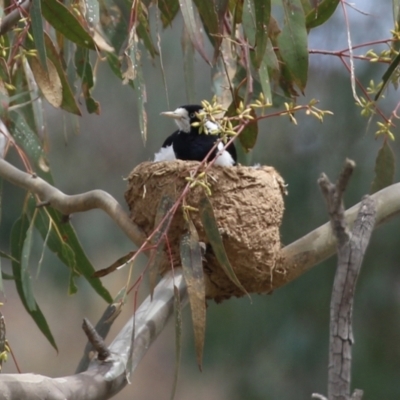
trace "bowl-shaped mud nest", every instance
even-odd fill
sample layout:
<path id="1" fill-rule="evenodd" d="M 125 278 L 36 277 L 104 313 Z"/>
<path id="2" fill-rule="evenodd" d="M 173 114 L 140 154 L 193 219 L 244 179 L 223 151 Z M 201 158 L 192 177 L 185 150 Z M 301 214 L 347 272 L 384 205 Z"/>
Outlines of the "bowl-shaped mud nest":
<path id="1" fill-rule="evenodd" d="M 207 174 L 207 181 L 210 185 L 212 193 L 209 197 L 228 258 L 240 282 L 249 293 L 268 293 L 273 287 L 271 274 L 277 263 L 281 246 L 279 229 L 284 211 L 283 195 L 285 191 L 283 180 L 274 168 L 266 166 L 256 167 L 237 166 L 233 167 L 211 167 Z M 129 184 L 125 197 L 130 209 L 132 221 L 138 225 L 147 235 L 151 234 L 154 228 L 156 213 L 161 199 L 166 195 L 175 200 L 179 197 L 187 183 L 187 176 L 198 166 L 197 162 L 175 161 L 171 162 L 146 162 L 139 165 L 132 171 L 128 178 Z M 234 296 L 242 297 L 245 293 L 230 280 L 216 260 L 203 227 L 199 213 L 190 211 L 190 216 L 198 232 L 199 240 L 205 244 L 205 251 L 203 264 L 205 275 L 206 297 L 219 301 Z M 187 230 L 181 205 L 173 217 L 168 233 L 168 238 L 174 267 L 180 267 L 180 254 L 179 245 L 182 234 Z M 206 195 L 202 186 L 194 186 L 186 197 L 186 204 L 197 209 L 199 201 Z M 164 261 L 160 265 L 160 274 L 171 267 L 171 258 L 165 249 Z"/>

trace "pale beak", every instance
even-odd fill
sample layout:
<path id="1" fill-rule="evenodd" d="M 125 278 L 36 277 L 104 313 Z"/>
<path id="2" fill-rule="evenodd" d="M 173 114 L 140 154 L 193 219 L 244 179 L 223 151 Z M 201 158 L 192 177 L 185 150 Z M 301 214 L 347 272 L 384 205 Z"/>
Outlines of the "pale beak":
<path id="1" fill-rule="evenodd" d="M 161 114 L 159 114 L 170 118 L 177 119 L 182 119 L 183 116 L 182 115 L 177 113 L 174 111 L 169 111 L 165 112 L 161 112 Z"/>

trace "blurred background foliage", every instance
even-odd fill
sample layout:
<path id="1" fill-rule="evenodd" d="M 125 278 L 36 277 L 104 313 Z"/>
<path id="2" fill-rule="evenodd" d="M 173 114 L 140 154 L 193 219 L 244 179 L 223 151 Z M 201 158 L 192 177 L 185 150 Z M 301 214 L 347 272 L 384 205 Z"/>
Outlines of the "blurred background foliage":
<path id="1" fill-rule="evenodd" d="M 160 0 L 158 9 L 149 2 L 134 2 L 136 10 L 129 1 L 86 3 L 86 16 L 82 4 L 66 2 L 68 9 L 89 31 L 102 19 L 104 37 L 111 39 L 106 45 L 95 39 L 103 60 L 92 51 L 88 55 L 83 48 L 95 46 L 90 38 L 75 53 L 75 47 L 51 21 L 53 2 L 43 0 L 42 4 L 43 24 L 62 56 L 73 95 L 62 93 L 61 108 L 49 105 L 37 89 L 27 66 L 20 61 L 9 71 L 1 61 L 0 113 L 15 141 L 15 120 L 10 114 L 15 113 L 25 119 L 39 139 L 40 153 L 31 155 L 23 140 L 17 143 L 28 155 L 33 169 L 44 176 L 49 166 L 56 187 L 70 195 L 97 188 L 106 190 L 124 204 L 125 177 L 136 164 L 150 159 L 174 126 L 160 117 L 159 113 L 189 102 L 210 99 L 219 87 L 216 73 L 190 43 L 199 39 L 191 37 L 179 8 L 172 24 L 168 25 Z M 209 304 L 203 370 L 200 374 L 196 366 L 189 312 L 185 310 L 184 349 L 176 399 L 287 400 L 309 398 L 313 392 L 324 393 L 327 381 L 329 306 L 335 259 L 330 259 L 272 295 L 229 300 L 219 305 Z M 377 154 L 386 138 L 375 138 L 376 120 L 362 117 L 351 90 L 350 75 L 337 56 L 310 52 L 307 87 L 300 78 L 289 89 L 275 82 L 277 108 L 267 109 L 266 113 L 284 109 L 281 101 L 297 99 L 297 104 L 308 104 L 314 97 L 320 101 L 318 107 L 334 112 L 334 116 L 326 116 L 323 123 L 303 113 L 296 114 L 297 126 L 286 116 L 260 120 L 257 144 L 245 157 L 247 162 L 273 165 L 288 183 L 289 194 L 281 234 L 283 243 L 288 244 L 327 221 L 326 209 L 316 181 L 321 171 L 335 179 L 346 156 L 355 159 L 357 167 L 346 195 L 346 206 L 356 204 L 371 188 Z M 80 327 L 84 315 L 95 323 L 107 305 L 83 279 L 75 280 L 79 291 L 71 297 L 70 272 L 51 251 L 45 250 L 40 275 L 37 270 L 43 247 L 42 235 L 33 230 L 30 264 L 35 298 L 46 318 L 59 351 L 58 356 L 23 308 L 12 281 L 4 281 L 2 312 L 6 319 L 8 338 L 22 369 L 53 376 L 73 373 L 82 353 L 85 339 Z M 355 299 L 354 321 L 353 386 L 364 390 L 367 399 L 400 399 L 398 379 L 400 368 L 400 288 L 398 220 L 394 220 L 375 231 L 366 256 Z M 159 399 L 169 397 L 174 373 L 174 329 L 171 323 L 150 350 L 134 375 L 132 384 L 115 398 Z M 82 246 L 95 269 L 104 268 L 131 249 L 131 243 L 101 211 L 72 215 L 72 222 Z M 364 1 L 355 4 L 362 12 L 346 6 L 353 45 L 391 38 L 398 1 L 384 0 L 380 2 Z M 348 47 L 344 10 L 339 6 L 331 18 L 308 33 L 309 50 L 339 51 Z M 8 253 L 12 228 L 24 205 L 25 192 L 2 181 L 0 249 Z M 116 57 L 107 51 L 107 45 L 117 50 L 124 47 L 135 14 L 149 18 L 152 44 L 147 41 L 145 21 L 141 19 L 138 42 L 134 36 L 121 70 L 126 73 L 130 59 L 134 67 L 141 66 L 139 74 L 133 76 L 133 87 L 122 84 Z M 355 74 L 366 88 L 372 78 L 378 84 L 389 65 L 355 59 Z M 40 26 L 32 27 L 35 43 L 17 41 L 27 24 L 19 22 L 20 29 L 2 36 L 2 45 L 17 50 L 16 55 L 37 47 Z M 103 279 L 102 283 L 113 297 L 126 282 L 127 271 L 121 270 Z M 388 118 L 398 103 L 398 94 L 391 85 L 377 105 Z M 128 302 L 110 334 L 111 339 L 133 311 L 133 299 L 128 297 Z M 206 34 L 203 43 L 194 43 L 212 61 L 215 52 Z M 272 13 L 281 25 L 285 12 L 279 0 L 272 3 Z M 24 169 L 18 153 L 10 149 L 6 159 Z M 356 54 L 364 54 L 371 48 L 378 54 L 389 46 L 371 45 L 358 50 Z M 2 271 L 12 275 L 11 261 L 1 258 Z M 95 4 L 108 8 L 108 13 L 91 13 Z M 399 153 L 399 140 L 389 143 L 395 155 Z M 16 372 L 10 360 L 4 367 L 5 372 Z M 12 107 L 31 100 L 35 102 L 12 111 Z M 33 108 L 40 97 L 44 113 Z M 147 295 L 147 288 L 142 284 L 140 298 Z M 304 89 L 305 96 L 294 96 L 292 89 L 299 93 Z M 76 75 L 84 76 L 78 89 Z M 61 32 L 56 35 L 46 20 Z M 399 129 L 393 126 L 392 131 L 397 139 Z M 51 48 L 45 46 L 47 56 L 50 60 Z M 3 59 L 9 61 L 12 54 L 3 54 Z M 139 273 L 145 260 L 134 269 Z M 150 55 L 161 51 L 162 58 Z M 253 64 L 252 71 L 257 79 L 258 74 Z M 74 69 L 74 58 L 81 67 Z M 88 71 L 90 61 L 94 79 Z"/>

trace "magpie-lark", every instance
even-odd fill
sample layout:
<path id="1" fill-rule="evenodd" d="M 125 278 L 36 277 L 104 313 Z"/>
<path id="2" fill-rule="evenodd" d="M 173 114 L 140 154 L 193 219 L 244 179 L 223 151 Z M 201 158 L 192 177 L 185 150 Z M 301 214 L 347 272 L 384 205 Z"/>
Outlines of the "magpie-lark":
<path id="1" fill-rule="evenodd" d="M 154 161 L 171 161 L 177 159 L 190 161 L 203 161 L 213 146 L 221 137 L 217 134 L 210 134 L 210 132 L 218 131 L 219 127 L 216 123 L 207 120 L 204 125 L 209 134 L 199 132 L 199 127 L 192 126 L 192 123 L 200 121 L 196 114 L 203 110 L 201 105 L 184 105 L 171 112 L 164 112 L 160 114 L 174 119 L 179 129 L 170 135 L 164 142 L 160 151 L 155 154 Z M 233 142 L 223 151 L 224 144 L 220 141 L 217 147 L 207 159 L 212 160 L 222 149 L 222 152 L 215 161 L 215 165 L 226 166 L 231 166 L 236 164 L 237 155 Z"/>

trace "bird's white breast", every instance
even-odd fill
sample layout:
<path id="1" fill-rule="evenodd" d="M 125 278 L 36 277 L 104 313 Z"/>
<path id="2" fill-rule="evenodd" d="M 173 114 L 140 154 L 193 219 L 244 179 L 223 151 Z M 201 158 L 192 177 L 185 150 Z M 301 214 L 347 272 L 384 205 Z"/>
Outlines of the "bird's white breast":
<path id="1" fill-rule="evenodd" d="M 219 153 L 222 149 L 223 150 L 222 152 L 219 156 L 218 155 L 214 164 L 214 165 L 225 166 L 232 166 L 236 163 L 235 162 L 231 155 L 227 150 L 224 150 L 223 151 L 224 145 L 222 142 L 219 142 L 217 148 Z"/>
<path id="2" fill-rule="evenodd" d="M 164 147 L 163 147 L 156 153 L 155 154 L 154 158 L 154 162 L 169 161 L 177 160 L 175 154 L 173 150 L 173 146 L 171 144 L 170 146 Z"/>

